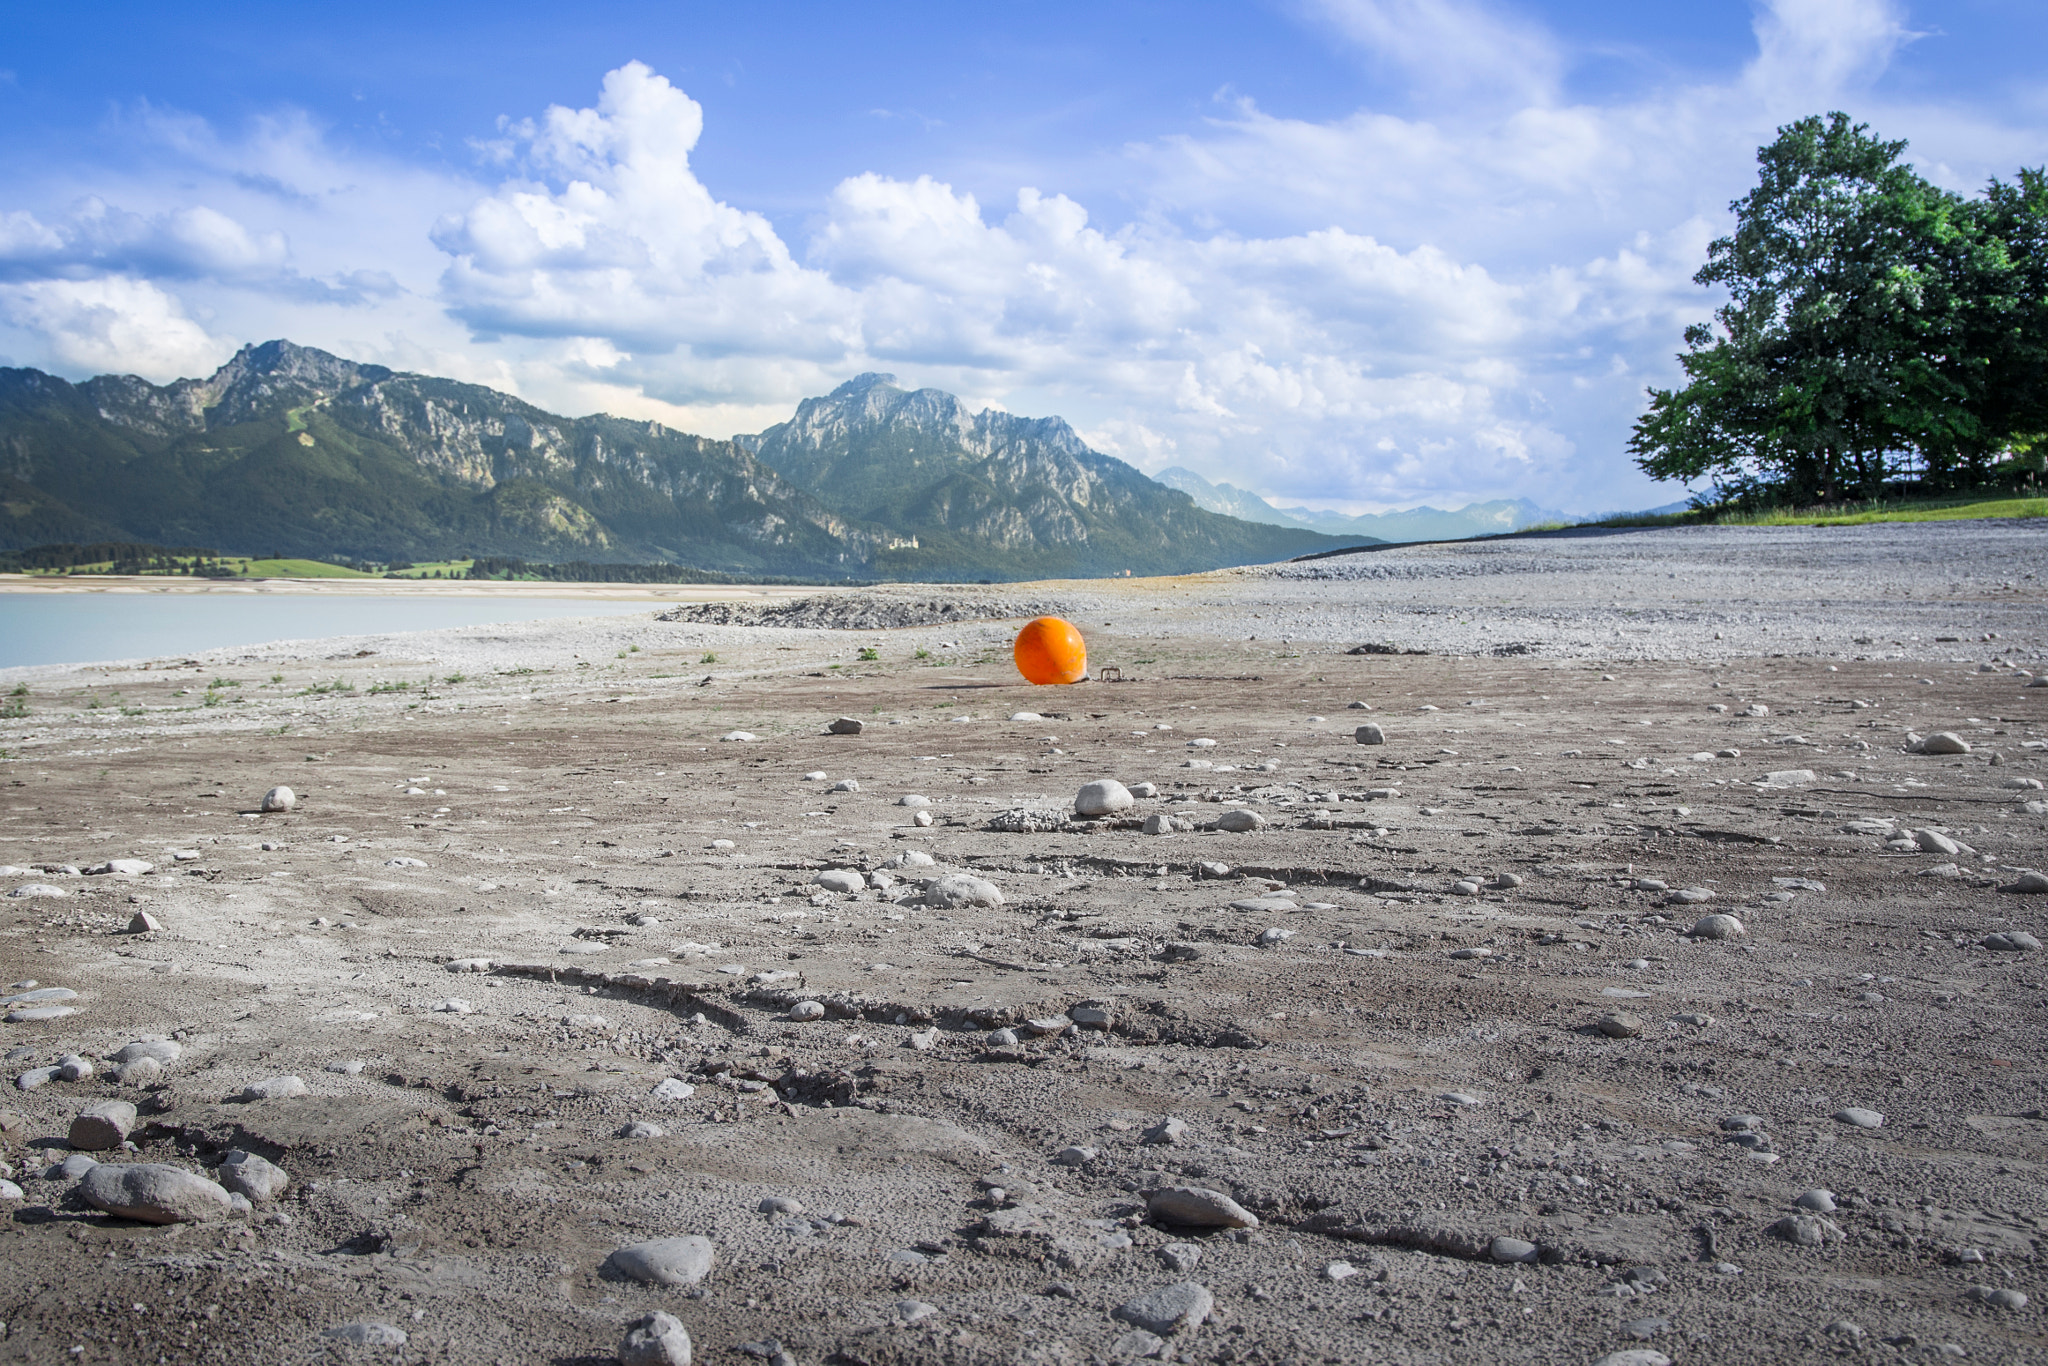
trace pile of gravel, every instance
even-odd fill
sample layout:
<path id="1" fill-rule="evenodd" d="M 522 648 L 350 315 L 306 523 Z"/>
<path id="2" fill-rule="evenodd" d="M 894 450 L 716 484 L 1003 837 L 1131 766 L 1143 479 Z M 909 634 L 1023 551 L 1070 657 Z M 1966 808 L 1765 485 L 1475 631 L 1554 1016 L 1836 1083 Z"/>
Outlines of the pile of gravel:
<path id="1" fill-rule="evenodd" d="M 1071 609 L 1056 601 L 939 598 L 870 594 L 835 594 L 768 603 L 709 603 L 680 606 L 658 615 L 656 620 L 702 625 L 861 630 L 904 628 L 1066 614 Z"/>

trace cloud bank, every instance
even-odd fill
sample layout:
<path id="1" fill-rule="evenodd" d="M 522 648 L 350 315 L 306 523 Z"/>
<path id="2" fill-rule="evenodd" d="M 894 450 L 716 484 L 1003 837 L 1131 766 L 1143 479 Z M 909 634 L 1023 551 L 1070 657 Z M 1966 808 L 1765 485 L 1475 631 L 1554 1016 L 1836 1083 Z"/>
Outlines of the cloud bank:
<path id="1" fill-rule="evenodd" d="M 1669 379 L 1681 328 L 1711 305 L 1688 281 L 1776 124 L 1848 102 L 1961 189 L 2041 155 L 2041 131 L 1944 108 L 1881 107 L 1870 86 L 1916 37 L 1887 0 L 1775 0 L 1758 11 L 1753 58 L 1718 82 L 1671 82 L 1600 105 L 1566 98 L 1571 53 L 1532 21 L 1461 0 L 1319 0 L 1312 18 L 1366 66 L 1406 83 L 1404 112 L 1365 108 L 1326 123 L 1277 117 L 1237 97 L 1196 128 L 1121 151 L 1124 219 L 1107 223 L 1055 185 L 1024 186 L 992 206 L 936 178 L 853 173 L 833 188 L 798 241 L 697 178 L 690 158 L 705 130 L 702 107 L 658 71 L 631 61 L 607 74 L 593 104 L 505 120 L 463 173 L 344 157 L 304 118 L 279 118 L 237 141 L 186 118 L 151 114 L 142 130 L 175 166 L 160 178 L 134 174 L 63 206 L 0 215 L 0 346 L 72 374 L 126 368 L 158 379 L 205 370 L 241 342 L 282 334 L 366 358 L 498 384 L 555 407 L 653 416 L 716 435 L 778 421 L 800 397 L 872 368 L 1022 411 L 1065 414 L 1097 445 L 1150 470 L 1174 463 L 1289 501 L 1362 508 L 1521 495 L 1581 510 L 1660 500 L 1621 452 L 1645 383 Z"/>

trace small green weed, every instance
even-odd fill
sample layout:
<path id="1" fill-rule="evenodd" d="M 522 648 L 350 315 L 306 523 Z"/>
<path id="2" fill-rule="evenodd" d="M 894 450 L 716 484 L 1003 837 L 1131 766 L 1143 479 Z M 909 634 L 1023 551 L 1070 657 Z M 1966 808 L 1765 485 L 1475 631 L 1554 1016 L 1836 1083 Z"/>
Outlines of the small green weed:
<path id="1" fill-rule="evenodd" d="M 466 681 L 466 674 L 459 672 L 446 676 L 444 680 L 444 684 L 452 686 Z"/>
<path id="2" fill-rule="evenodd" d="M 719 661 L 718 656 L 713 652 L 706 651 L 700 658 L 700 664 L 705 665 L 716 665 Z"/>
<path id="3" fill-rule="evenodd" d="M 222 689 L 242 686 L 239 681 L 222 677 L 216 677 L 209 686 L 212 689 Z"/>
<path id="4" fill-rule="evenodd" d="M 873 647 L 864 647 L 859 650 L 858 659 L 863 662 L 875 662 L 879 660 L 879 650 Z"/>

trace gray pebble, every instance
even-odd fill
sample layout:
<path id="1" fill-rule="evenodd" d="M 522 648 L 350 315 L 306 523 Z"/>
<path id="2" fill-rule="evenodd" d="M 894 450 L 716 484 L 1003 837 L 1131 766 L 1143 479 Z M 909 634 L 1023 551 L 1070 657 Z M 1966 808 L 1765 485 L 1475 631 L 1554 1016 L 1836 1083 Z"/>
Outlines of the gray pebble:
<path id="1" fill-rule="evenodd" d="M 178 1167 L 161 1164 L 97 1164 L 80 1178 L 78 1191 L 88 1204 L 109 1213 L 154 1224 L 203 1222 L 227 1216 L 231 1208 L 229 1193 L 217 1183 Z"/>
<path id="2" fill-rule="evenodd" d="M 619 1133 L 620 1138 L 632 1140 L 642 1140 L 664 1137 L 667 1131 L 660 1126 L 649 1121 L 633 1121 L 623 1126 Z"/>
<path id="3" fill-rule="evenodd" d="M 984 879 L 964 874 L 950 874 L 933 881 L 927 885 L 923 899 L 926 906 L 942 909 L 951 909 L 973 906 L 995 908 L 1004 904 L 1003 894 L 994 884 Z"/>
<path id="4" fill-rule="evenodd" d="M 1165 1341 L 1157 1335 L 1142 1329 L 1133 1329 L 1115 1338 L 1109 1349 L 1112 1359 L 1137 1359 L 1155 1357 L 1165 1346 Z"/>
<path id="5" fill-rule="evenodd" d="M 604 1266 L 616 1273 L 645 1283 L 675 1286 L 695 1285 L 708 1274 L 714 1263 L 714 1247 L 709 1239 L 698 1235 L 684 1236 L 648 1241 L 621 1248 L 610 1255 Z"/>
<path id="6" fill-rule="evenodd" d="M 1711 940 L 1726 940 L 1740 937 L 1746 934 L 1746 928 L 1737 917 L 1722 912 L 1701 917 L 1693 925 L 1690 932 L 1693 937 Z"/>
<path id="7" fill-rule="evenodd" d="M 1860 1107 L 1846 1107 L 1835 1112 L 1832 1117 L 1839 1122 L 1858 1128 L 1874 1129 L 1882 1126 L 1885 1118 L 1881 1113 Z"/>
<path id="8" fill-rule="evenodd" d="M 1800 1195 L 1794 1202 L 1797 1207 L 1814 1213 L 1827 1214 L 1835 1212 L 1837 1208 L 1836 1203 L 1831 1192 L 1820 1188 L 1815 1188 Z"/>
<path id="9" fill-rule="evenodd" d="M 1078 792 L 1073 805 L 1076 814 L 1085 817 L 1099 817 L 1127 809 L 1135 803 L 1134 794 L 1120 782 L 1112 779 L 1099 779 L 1084 784 Z"/>
<path id="10" fill-rule="evenodd" d="M 1981 942 L 1981 946 L 1988 950 L 2002 952 L 2030 952 L 2040 950 L 2040 941 L 2033 934 L 2018 931 L 1988 934 Z"/>
<path id="11" fill-rule="evenodd" d="M 1966 1293 L 1969 1298 L 1990 1306 L 2011 1310 L 2024 1309 L 2030 1300 L 2024 1292 L 2009 1288 L 1977 1285 L 1971 1287 Z"/>
<path id="12" fill-rule="evenodd" d="M 178 1060 L 182 1054 L 182 1044 L 174 1040 L 142 1040 L 127 1044 L 110 1056 L 110 1061 L 119 1064 L 126 1064 L 144 1058 L 148 1058 L 167 1065 Z"/>
<path id="13" fill-rule="evenodd" d="M 837 893 L 850 893 L 864 890 L 867 886 L 866 878 L 859 872 L 851 869 L 831 869 L 819 873 L 813 878 L 813 883 L 824 890 Z"/>
<path id="14" fill-rule="evenodd" d="M 1205 1287 L 1192 1281 L 1168 1286 L 1128 1301 L 1114 1311 L 1113 1316 L 1138 1328 L 1163 1336 L 1197 1328 L 1208 1318 L 1214 1307 L 1213 1297 Z"/>
<path id="15" fill-rule="evenodd" d="M 1156 1221 L 1189 1227 L 1252 1228 L 1259 1226 L 1259 1219 L 1226 1194 L 1205 1188 L 1181 1186 L 1158 1190 L 1147 1197 L 1148 1214 Z"/>
<path id="16" fill-rule="evenodd" d="M 1493 1238 L 1489 1248 L 1489 1254 L 1494 1261 L 1513 1263 L 1532 1263 L 1538 1260 L 1539 1252 L 1537 1245 L 1522 1239 L 1505 1236 Z"/>
<path id="17" fill-rule="evenodd" d="M 287 1075 L 267 1079 L 245 1086 L 239 1093 L 240 1100 L 250 1103 L 305 1096 L 309 1089 L 303 1079 L 296 1076 Z"/>
<path id="18" fill-rule="evenodd" d="M 1202 1250 L 1197 1244 L 1183 1242 L 1173 1242 L 1164 1245 L 1157 1250 L 1157 1256 L 1167 1269 L 1178 1274 L 1185 1274 L 1194 1270 L 1202 1259 Z"/>
<path id="19" fill-rule="evenodd" d="M 354 1346 L 375 1347 L 402 1347 L 408 1342 L 408 1335 L 398 1327 L 375 1321 L 357 1321 L 336 1326 L 325 1330 L 321 1336 Z"/>
<path id="20" fill-rule="evenodd" d="M 681 1321 L 666 1313 L 656 1312 L 637 1319 L 629 1326 L 617 1353 L 620 1366 L 692 1366 L 692 1343 Z"/>
<path id="21" fill-rule="evenodd" d="M 1355 743 L 1362 745 L 1381 745 L 1385 743 L 1385 733 L 1381 725 L 1369 722 L 1358 726 L 1354 732 Z"/>
<path id="22" fill-rule="evenodd" d="M 260 1156 L 240 1149 L 233 1149 L 226 1154 L 219 1167 L 220 1182 L 224 1188 L 257 1203 L 265 1203 L 282 1194 L 289 1184 L 288 1174 L 282 1169 Z"/>
<path id="23" fill-rule="evenodd" d="M 1161 1120 L 1145 1131 L 1141 1138 L 1141 1142 L 1148 1145 L 1177 1145 L 1188 1135 L 1188 1124 L 1178 1117 L 1169 1117 Z"/>
<path id="24" fill-rule="evenodd" d="M 68 1140 L 73 1148 L 85 1151 L 103 1151 L 118 1147 L 125 1142 L 137 1121 L 137 1107 L 125 1101 L 109 1100 L 93 1104 L 80 1113 L 69 1127 Z"/>
<path id="25" fill-rule="evenodd" d="M 1628 1012 L 1614 1012 L 1600 1018 L 1597 1022 L 1597 1027 L 1602 1034 L 1610 1038 L 1635 1038 L 1641 1034 L 1644 1022 L 1640 1017 Z"/>

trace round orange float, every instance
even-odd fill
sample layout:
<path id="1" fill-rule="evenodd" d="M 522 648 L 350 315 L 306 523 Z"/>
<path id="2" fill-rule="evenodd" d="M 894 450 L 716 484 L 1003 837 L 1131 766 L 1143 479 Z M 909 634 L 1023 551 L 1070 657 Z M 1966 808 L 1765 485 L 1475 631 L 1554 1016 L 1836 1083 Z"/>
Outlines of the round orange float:
<path id="1" fill-rule="evenodd" d="M 1013 648 L 1013 657 L 1019 671 L 1027 681 L 1038 685 L 1071 684 L 1086 678 L 1088 673 L 1086 646 L 1080 632 L 1070 623 L 1057 617 L 1039 617 L 1027 623 L 1018 633 Z"/>

